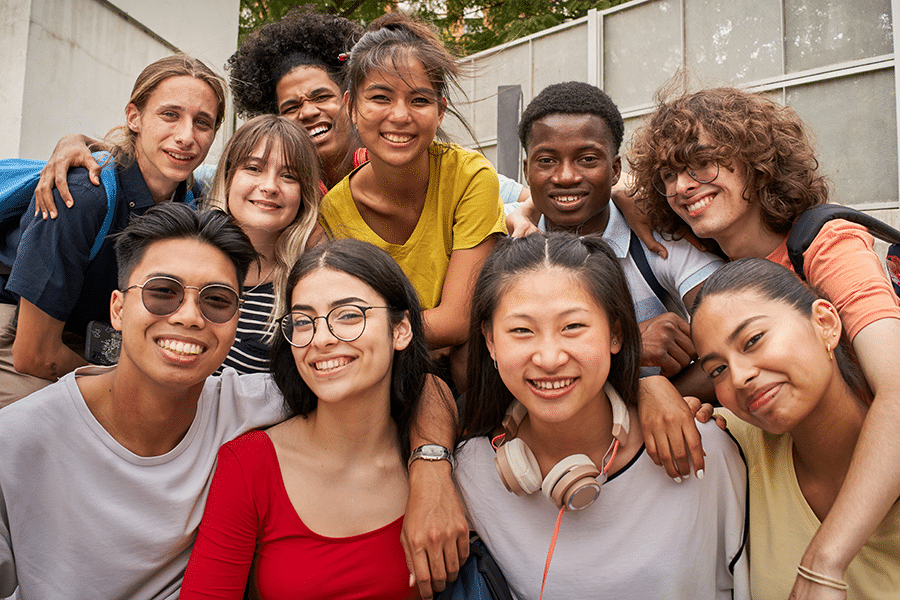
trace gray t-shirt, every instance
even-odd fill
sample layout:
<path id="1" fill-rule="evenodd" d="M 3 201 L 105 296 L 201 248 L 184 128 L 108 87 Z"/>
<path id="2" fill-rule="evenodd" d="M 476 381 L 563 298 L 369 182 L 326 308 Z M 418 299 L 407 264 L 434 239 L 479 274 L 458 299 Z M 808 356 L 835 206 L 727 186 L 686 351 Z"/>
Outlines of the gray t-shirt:
<path id="1" fill-rule="evenodd" d="M 205 382 L 193 424 L 176 448 L 162 456 L 139 457 L 120 445 L 93 417 L 75 381 L 78 376 L 100 372 L 98 367 L 85 367 L 63 377 L 60 381 L 0 411 L 0 598 L 10 596 L 17 586 L 20 600 L 79 599 L 176 599 L 205 504 L 218 449 L 224 443 L 249 430 L 275 423 L 283 418 L 282 397 L 268 374 L 238 377 L 232 369 Z"/>

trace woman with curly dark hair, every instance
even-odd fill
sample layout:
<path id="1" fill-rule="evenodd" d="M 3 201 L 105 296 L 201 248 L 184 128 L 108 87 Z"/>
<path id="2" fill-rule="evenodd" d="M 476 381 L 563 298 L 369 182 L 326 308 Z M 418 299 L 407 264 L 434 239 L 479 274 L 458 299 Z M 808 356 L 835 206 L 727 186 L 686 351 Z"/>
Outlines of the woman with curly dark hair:
<path id="1" fill-rule="evenodd" d="M 294 119 L 308 131 L 322 160 L 324 184 L 329 188 L 339 181 L 367 157 L 357 155 L 354 166 L 354 153 L 362 146 L 358 138 L 352 133 L 343 103 L 347 52 L 362 35 L 363 30 L 359 25 L 341 17 L 314 12 L 308 8 L 294 7 L 279 21 L 264 25 L 251 34 L 227 62 L 236 110 L 240 116 L 251 117 L 261 114 L 274 113 Z"/>
<path id="2" fill-rule="evenodd" d="M 753 93 L 725 88 L 705 90 L 661 102 L 644 127 L 636 132 L 630 154 L 637 199 L 656 229 L 676 235 L 689 229 L 700 238 L 712 238 L 729 259 L 749 257 L 765 258 L 791 269 L 785 240 L 796 218 L 808 208 L 828 201 L 828 189 L 801 120 L 794 111 Z M 837 308 L 874 397 L 840 493 L 802 559 L 800 566 L 823 581 L 840 581 L 848 565 L 900 495 L 900 382 L 896 377 L 896 357 L 900 355 L 900 307 L 873 247 L 873 238 L 865 228 L 839 219 L 826 224 L 804 254 L 803 277 L 823 293 Z M 805 598 L 828 591 L 813 579 L 798 577 L 792 597 Z M 653 407 L 642 406 L 642 412 L 684 411 L 684 407 L 656 406 L 666 394 L 658 393 Z M 656 418 L 663 439 L 664 422 L 672 416 Z M 680 438 L 671 443 L 685 445 Z"/>

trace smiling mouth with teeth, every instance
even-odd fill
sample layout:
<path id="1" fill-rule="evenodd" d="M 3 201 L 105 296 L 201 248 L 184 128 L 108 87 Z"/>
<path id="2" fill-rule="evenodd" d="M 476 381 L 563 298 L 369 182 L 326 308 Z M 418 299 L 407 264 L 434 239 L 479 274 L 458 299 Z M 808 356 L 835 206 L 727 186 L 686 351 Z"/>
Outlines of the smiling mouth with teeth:
<path id="1" fill-rule="evenodd" d="M 348 364 L 353 360 L 348 357 L 340 357 L 342 358 L 331 359 L 323 361 L 315 362 L 313 366 L 315 370 L 321 373 L 325 373 L 333 371 L 342 367 Z"/>
<path id="2" fill-rule="evenodd" d="M 562 379 L 564 380 L 547 381 L 529 380 L 534 387 L 541 390 L 552 390 L 565 388 L 572 384 L 575 380 L 574 378 Z"/>
<path id="3" fill-rule="evenodd" d="M 331 125 L 321 125 L 323 126 L 318 126 L 310 130 L 309 129 L 309 133 L 310 137 L 314 138 L 323 134 L 331 130 Z"/>
<path id="4" fill-rule="evenodd" d="M 157 345 L 163 348 L 171 351 L 177 354 L 186 355 L 199 355 L 204 351 L 203 347 L 197 344 L 186 342 L 165 339 L 157 340 Z"/>
<path id="5" fill-rule="evenodd" d="M 163 151 L 168 155 L 177 160 L 184 161 L 188 161 L 193 159 L 194 155 L 177 154 L 173 152 L 169 151 Z"/>
<path id="6" fill-rule="evenodd" d="M 262 200 L 248 200 L 251 204 L 259 208 L 266 210 L 277 210 L 281 206 L 275 203 Z"/>
<path id="7" fill-rule="evenodd" d="M 404 135 L 384 133 L 383 132 L 382 137 L 391 142 L 398 143 L 405 143 L 410 141 L 415 137 L 411 135 Z"/>
<path id="8" fill-rule="evenodd" d="M 579 200 L 584 196 L 581 195 L 569 195 L 565 196 L 558 196 L 554 197 L 554 201 L 560 204 L 566 204 L 575 202 Z"/>
<path id="9" fill-rule="evenodd" d="M 704 208 L 710 204 L 714 196 L 707 194 L 698 199 L 694 202 L 690 204 L 685 205 L 685 209 L 688 213 L 692 213 Z"/>

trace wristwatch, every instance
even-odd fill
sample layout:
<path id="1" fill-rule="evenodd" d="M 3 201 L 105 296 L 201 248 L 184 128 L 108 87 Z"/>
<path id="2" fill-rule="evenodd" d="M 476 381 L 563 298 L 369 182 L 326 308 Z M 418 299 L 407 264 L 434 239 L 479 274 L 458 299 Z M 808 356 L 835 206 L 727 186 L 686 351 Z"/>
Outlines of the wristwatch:
<path id="1" fill-rule="evenodd" d="M 421 459 L 430 461 L 447 460 L 451 465 L 451 471 L 453 466 L 452 453 L 446 447 L 436 444 L 427 444 L 417 447 L 411 454 L 408 461 L 408 469 L 416 459 Z"/>

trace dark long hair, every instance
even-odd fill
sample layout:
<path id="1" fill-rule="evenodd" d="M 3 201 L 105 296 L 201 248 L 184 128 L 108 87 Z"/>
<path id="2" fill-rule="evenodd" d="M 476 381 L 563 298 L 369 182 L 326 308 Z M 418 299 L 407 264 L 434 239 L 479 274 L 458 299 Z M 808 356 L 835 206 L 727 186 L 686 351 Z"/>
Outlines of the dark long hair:
<path id="1" fill-rule="evenodd" d="M 397 325 L 406 314 L 411 325 L 412 339 L 406 348 L 395 351 L 391 374 L 390 397 L 390 413 L 397 426 L 400 449 L 405 460 L 409 454 L 409 434 L 422 392 L 426 375 L 430 372 L 431 366 L 418 297 L 414 288 L 396 262 L 384 251 L 368 243 L 353 239 L 342 239 L 316 246 L 302 255 L 290 271 L 284 296 L 285 306 L 290 306 L 291 294 L 299 281 L 317 269 L 325 268 L 345 273 L 367 284 L 385 299 L 392 326 Z M 298 372 L 289 343 L 279 334 L 275 338 L 272 354 L 273 379 L 285 398 L 286 411 L 291 415 L 307 415 L 317 407 L 317 398 Z"/>
<path id="2" fill-rule="evenodd" d="M 718 294 L 732 294 L 752 291 L 766 299 L 787 304 L 807 318 L 811 317 L 813 302 L 825 296 L 808 287 L 793 272 L 778 264 L 766 259 L 752 257 L 738 260 L 726 264 L 713 273 L 706 281 L 696 297 L 691 312 L 692 316 L 708 297 Z M 863 399 L 871 399 L 871 392 L 856 362 L 854 353 L 843 328 L 839 342 L 833 351 L 843 379 L 853 393 Z"/>
<path id="3" fill-rule="evenodd" d="M 495 311 L 503 296 L 515 280 L 545 269 L 565 269 L 580 281 L 607 317 L 610 327 L 618 326 L 621 330 L 622 348 L 618 353 L 612 354 L 608 381 L 617 390 L 627 405 L 637 405 L 641 339 L 626 278 L 616 257 L 600 236 L 576 236 L 569 233 L 560 232 L 548 234 L 535 233 L 524 238 L 505 238 L 499 242 L 487 259 L 478 278 L 473 295 L 469 342 L 467 394 L 460 427 L 463 439 L 489 434 L 499 427 L 506 410 L 514 398 L 493 366 L 483 331 L 491 326 Z"/>

